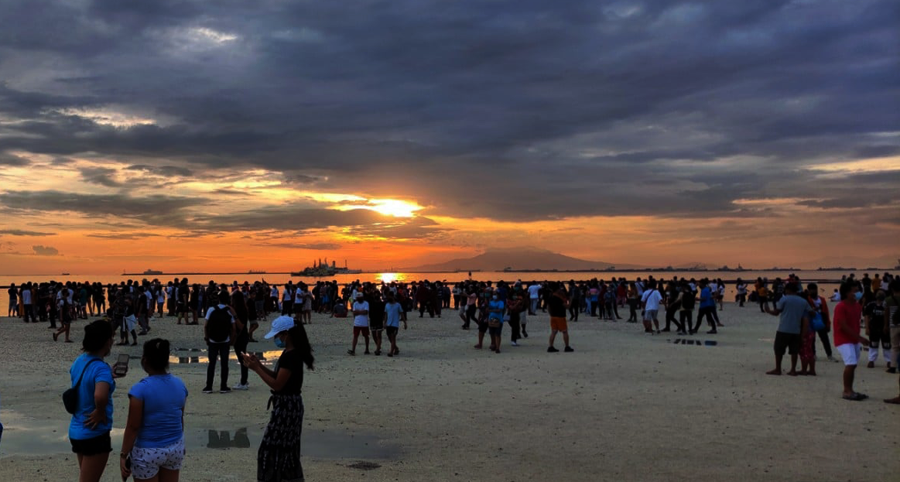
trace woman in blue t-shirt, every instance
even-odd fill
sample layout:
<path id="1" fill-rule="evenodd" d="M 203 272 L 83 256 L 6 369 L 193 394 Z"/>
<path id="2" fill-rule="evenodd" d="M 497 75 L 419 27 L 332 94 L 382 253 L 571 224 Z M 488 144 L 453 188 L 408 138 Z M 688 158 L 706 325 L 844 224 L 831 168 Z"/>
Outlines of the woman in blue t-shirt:
<path id="1" fill-rule="evenodd" d="M 148 376 L 136 383 L 129 391 L 129 410 L 120 457 L 120 469 L 123 480 L 133 474 L 135 481 L 174 482 L 178 480 L 185 452 L 184 439 L 184 411 L 188 390 L 180 379 L 168 373 L 170 346 L 167 340 L 157 338 L 144 343 L 141 365 Z"/>
<path id="2" fill-rule="evenodd" d="M 98 482 L 102 476 L 112 449 L 110 435 L 113 411 L 112 396 L 115 389 L 114 373 L 110 366 L 103 362 L 103 358 L 110 354 L 114 332 L 109 322 L 98 320 L 86 326 L 83 344 L 84 353 L 77 358 L 70 369 L 71 383 L 73 387 L 78 383 L 78 406 L 72 417 L 68 431 L 73 453 L 77 454 L 80 472 L 79 480 L 83 482 Z"/>

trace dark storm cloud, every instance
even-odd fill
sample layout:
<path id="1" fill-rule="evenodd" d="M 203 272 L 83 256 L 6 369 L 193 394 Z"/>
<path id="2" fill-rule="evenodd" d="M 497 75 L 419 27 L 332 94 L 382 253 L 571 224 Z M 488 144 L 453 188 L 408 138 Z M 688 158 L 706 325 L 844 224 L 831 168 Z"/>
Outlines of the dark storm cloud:
<path id="1" fill-rule="evenodd" d="M 50 246 L 36 245 L 32 247 L 35 255 L 41 256 L 55 256 L 59 255 L 59 251 L 55 248 Z"/>
<path id="2" fill-rule="evenodd" d="M 824 161 L 896 155 L 899 151 L 897 93 L 900 84 L 896 1 L 882 0 L 850 2 L 768 1 L 680 3 L 659 0 L 624 2 L 502 0 L 493 2 L 414 0 L 355 2 L 351 11 L 341 2 L 121 2 L 110 0 L 81 3 L 19 0 L 0 3 L 0 48 L 13 56 L 54 59 L 52 63 L 33 62 L 33 71 L 20 72 L 22 62 L 0 66 L 0 113 L 21 122 L 0 125 L 5 148 L 60 156 L 91 152 L 121 160 L 137 170 L 168 177 L 201 177 L 219 168 L 248 166 L 284 171 L 286 183 L 381 196 L 412 196 L 438 214 L 523 221 L 589 215 L 765 215 L 765 211 L 739 210 L 733 200 L 776 195 L 780 179 L 796 178 L 793 190 L 806 192 L 804 166 Z M 120 106 L 168 121 L 122 129 L 72 115 L 71 109 L 101 109 Z M 285 216 L 299 225 L 354 225 L 332 213 L 311 212 L 307 220 Z M 220 221 L 227 229 L 271 223 L 288 224 L 264 213 L 263 220 Z M 116 181 L 100 174 L 91 181 L 105 186 Z"/>
<path id="3" fill-rule="evenodd" d="M 91 194 L 69 193 L 52 190 L 45 191 L 7 191 L 0 194 L 0 204 L 14 210 L 28 212 L 72 212 L 94 217 L 113 216 L 141 221 L 153 225 L 185 224 L 185 208 L 199 206 L 209 203 L 203 199 L 157 195 L 142 197 L 134 197 L 123 194 Z"/>
<path id="4" fill-rule="evenodd" d="M 122 187 L 124 185 L 111 177 L 116 173 L 116 169 L 97 167 L 85 167 L 80 169 L 81 176 L 86 182 L 114 188 Z"/>
<path id="5" fill-rule="evenodd" d="M 40 232 L 15 229 L 0 229 L 0 235 L 19 236 L 36 237 L 53 236 L 57 233 Z"/>
<path id="6" fill-rule="evenodd" d="M 114 232 L 110 233 L 93 233 L 85 235 L 89 237 L 101 239 L 116 240 L 136 240 L 145 239 L 149 237 L 159 237 L 160 235 L 152 233 L 117 233 Z"/>
<path id="7" fill-rule="evenodd" d="M 290 243 L 263 243 L 262 246 L 274 247 L 286 249 L 311 250 L 316 250 L 333 251 L 341 249 L 341 245 L 337 243 L 296 243 L 298 244 Z"/>
<path id="8" fill-rule="evenodd" d="M 0 166 L 7 166 L 20 167 L 25 166 L 30 164 L 30 160 L 18 156 L 0 151 Z"/>
<path id="9" fill-rule="evenodd" d="M 167 177 L 176 177 L 174 176 L 188 177 L 193 175 L 193 171 L 187 168 L 183 167 L 167 165 L 160 166 L 140 165 L 130 165 L 125 169 L 135 171 L 141 171 L 160 176 Z"/>

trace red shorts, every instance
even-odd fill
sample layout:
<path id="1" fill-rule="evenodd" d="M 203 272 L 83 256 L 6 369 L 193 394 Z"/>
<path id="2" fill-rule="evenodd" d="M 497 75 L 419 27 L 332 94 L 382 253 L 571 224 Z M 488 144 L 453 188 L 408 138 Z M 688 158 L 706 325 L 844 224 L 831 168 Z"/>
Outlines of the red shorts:
<path id="1" fill-rule="evenodd" d="M 354 336 L 358 336 L 361 333 L 364 337 L 368 337 L 370 333 L 369 329 L 368 327 L 364 327 L 354 326 L 353 328 L 353 332 Z"/>

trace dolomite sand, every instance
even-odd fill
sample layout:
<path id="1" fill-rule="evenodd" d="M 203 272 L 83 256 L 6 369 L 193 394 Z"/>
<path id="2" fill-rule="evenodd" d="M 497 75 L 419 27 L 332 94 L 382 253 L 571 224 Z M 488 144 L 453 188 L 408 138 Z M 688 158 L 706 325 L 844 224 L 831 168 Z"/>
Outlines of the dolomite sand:
<path id="1" fill-rule="evenodd" d="M 444 311 L 444 319 L 410 318 L 410 329 L 400 332 L 401 357 L 347 356 L 351 321 L 316 316 L 308 330 L 316 352 L 316 370 L 305 375 L 304 467 L 309 481 L 365 480 L 370 481 L 723 481 L 900 480 L 900 408 L 880 402 L 898 394 L 897 376 L 884 373 L 882 359 L 877 369 L 858 369 L 857 388 L 873 397 L 861 403 L 840 400 L 842 365 L 820 360 L 817 379 L 764 376 L 773 364 L 771 346 L 777 320 L 755 309 L 726 304 L 720 334 L 687 338 L 718 341 L 718 346 L 674 345 L 674 334 L 644 335 L 637 325 L 584 319 L 570 325 L 575 353 L 546 354 L 547 315 L 530 318 L 528 338 L 517 348 L 505 345 L 500 355 L 473 349 L 476 331 L 461 331 L 456 313 Z M 0 318 L 0 393 L 5 430 L 0 448 L 0 481 L 71 481 L 77 479 L 76 462 L 65 437 L 69 419 L 59 399 L 68 382 L 67 369 L 79 352 L 84 321 L 73 324 L 73 344 L 53 343 L 45 325 Z M 268 392 L 252 372 L 250 392 L 202 395 L 206 364 L 172 364 L 171 371 L 184 380 L 190 389 L 186 418 L 188 452 L 181 477 L 183 481 L 255 481 L 256 448 L 267 417 Z M 129 387 L 142 376 L 137 359 L 132 361 L 130 374 L 119 382 L 114 398 L 114 450 L 103 481 L 119 481 L 118 454 Z M 154 321 L 151 335 L 168 338 L 177 349 L 203 349 L 200 327 L 176 326 L 172 317 Z M 230 441 L 244 427 L 250 440 L 229 449 L 208 448 L 209 430 L 226 431 Z M 272 343 L 261 338 L 270 324 L 264 321 L 251 351 L 274 351 Z M 230 383 L 237 383 L 238 365 L 232 360 Z M 124 352 L 139 356 L 141 347 L 126 347 Z M 201 352 L 179 351 L 181 357 L 205 355 Z M 110 362 L 122 349 L 114 347 Z"/>

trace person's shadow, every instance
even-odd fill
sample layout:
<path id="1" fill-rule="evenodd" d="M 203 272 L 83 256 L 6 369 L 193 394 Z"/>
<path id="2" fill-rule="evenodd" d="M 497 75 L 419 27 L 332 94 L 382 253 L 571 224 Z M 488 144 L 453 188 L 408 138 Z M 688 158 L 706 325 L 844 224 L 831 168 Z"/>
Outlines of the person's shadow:
<path id="1" fill-rule="evenodd" d="M 247 433 L 247 428 L 242 428 L 235 431 L 234 437 L 233 441 L 229 431 L 222 431 L 208 430 L 208 443 L 207 448 L 221 449 L 230 448 L 250 448 L 250 442 Z"/>

